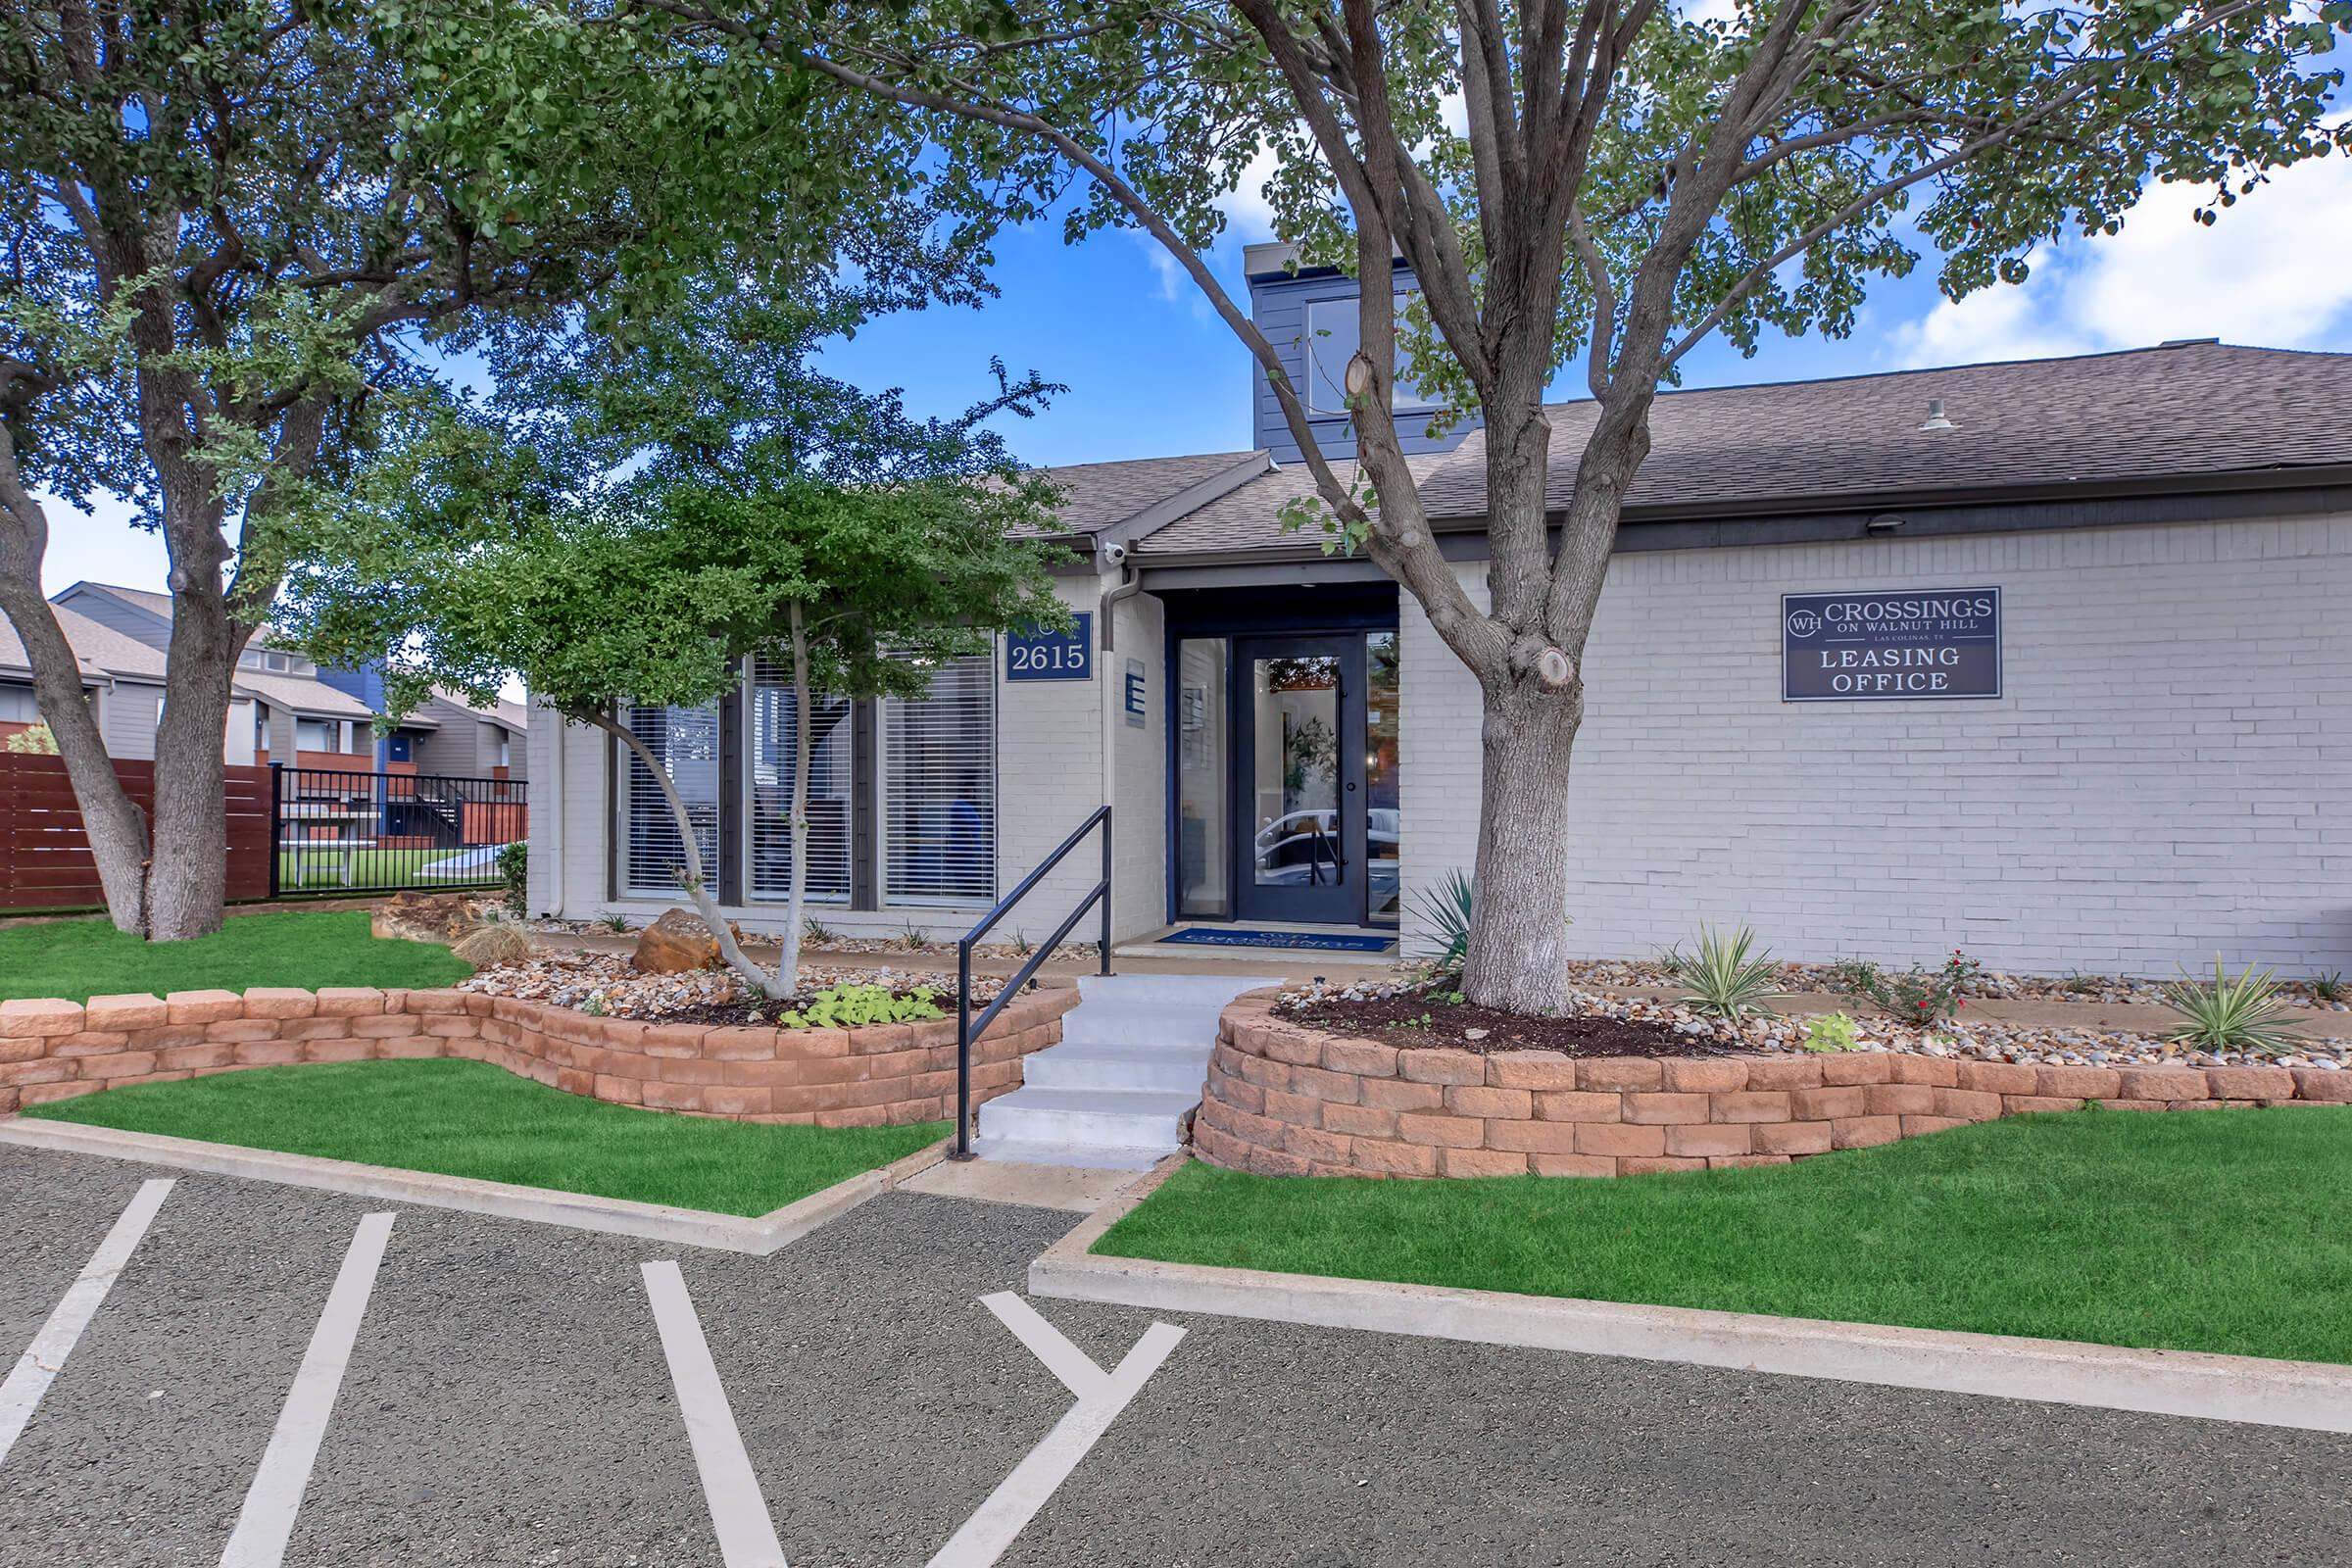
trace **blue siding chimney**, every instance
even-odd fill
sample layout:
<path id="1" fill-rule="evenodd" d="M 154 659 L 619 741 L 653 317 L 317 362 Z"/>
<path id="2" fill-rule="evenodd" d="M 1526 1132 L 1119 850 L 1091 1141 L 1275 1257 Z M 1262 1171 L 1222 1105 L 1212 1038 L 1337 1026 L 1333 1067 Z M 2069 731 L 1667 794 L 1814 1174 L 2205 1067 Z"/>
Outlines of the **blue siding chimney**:
<path id="1" fill-rule="evenodd" d="M 1356 449 L 1351 420 L 1344 411 L 1335 377 L 1354 342 L 1358 281 L 1333 268 L 1291 269 L 1295 249 L 1282 243 L 1247 246 L 1245 265 L 1254 322 L 1280 355 L 1293 383 L 1306 394 L 1318 446 L 1329 458 L 1353 458 Z M 1262 367 L 1252 360 L 1253 445 L 1269 450 L 1277 463 L 1298 463 L 1303 459 Z M 1428 415 L 1400 409 L 1397 423 L 1403 449 L 1409 453 L 1452 450 L 1479 421 L 1475 416 L 1455 421 L 1439 440 L 1424 435 Z M 1413 292 L 1417 285 L 1411 270 L 1401 260 L 1395 264 L 1394 288 L 1398 295 Z M 1322 347 L 1325 363 L 1318 375 L 1312 350 Z"/>

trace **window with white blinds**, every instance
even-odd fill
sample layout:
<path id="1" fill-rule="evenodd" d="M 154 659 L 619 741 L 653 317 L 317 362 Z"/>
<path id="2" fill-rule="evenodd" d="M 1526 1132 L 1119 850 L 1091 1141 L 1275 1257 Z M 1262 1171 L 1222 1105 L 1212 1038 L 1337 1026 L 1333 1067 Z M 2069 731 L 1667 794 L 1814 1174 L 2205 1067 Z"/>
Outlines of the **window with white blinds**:
<path id="1" fill-rule="evenodd" d="M 625 724 L 664 765 L 687 808 L 706 874 L 715 892 L 718 872 L 719 766 L 718 717 L 716 709 L 639 708 L 628 709 Z M 661 788 L 634 750 L 622 748 L 623 779 L 621 881 L 626 894 L 670 897 L 679 892 L 677 870 L 687 862 L 677 822 Z"/>
<path id="2" fill-rule="evenodd" d="M 780 902 L 788 899 L 791 864 L 790 812 L 796 745 L 797 707 L 788 669 L 761 658 L 755 662 L 749 707 L 747 813 L 751 858 L 749 895 L 755 900 Z M 855 752 L 852 705 L 847 699 L 819 697 L 811 705 L 807 896 L 816 902 L 847 902 L 851 896 Z"/>
<path id="3" fill-rule="evenodd" d="M 892 903 L 986 904 L 995 898 L 997 818 L 996 710 L 993 658 L 980 656 L 943 662 L 934 668 L 929 697 L 911 701 L 890 699 L 881 704 L 881 801 L 883 824 L 883 898 Z"/>

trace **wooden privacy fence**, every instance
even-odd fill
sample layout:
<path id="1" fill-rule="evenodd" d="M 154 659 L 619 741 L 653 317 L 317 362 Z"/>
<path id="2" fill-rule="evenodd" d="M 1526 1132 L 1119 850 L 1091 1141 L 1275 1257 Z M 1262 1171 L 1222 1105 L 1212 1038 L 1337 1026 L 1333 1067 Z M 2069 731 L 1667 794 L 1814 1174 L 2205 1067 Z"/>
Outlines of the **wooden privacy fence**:
<path id="1" fill-rule="evenodd" d="M 0 909 L 68 909 L 102 906 L 103 893 L 69 776 L 60 757 L 0 752 Z M 227 765 L 225 771 L 225 844 L 227 855 L 227 896 L 231 901 L 268 898 L 270 892 L 272 815 L 270 769 L 252 765 Z M 146 760 L 118 760 L 113 764 L 127 793 L 143 809 L 152 810 L 155 764 Z"/>

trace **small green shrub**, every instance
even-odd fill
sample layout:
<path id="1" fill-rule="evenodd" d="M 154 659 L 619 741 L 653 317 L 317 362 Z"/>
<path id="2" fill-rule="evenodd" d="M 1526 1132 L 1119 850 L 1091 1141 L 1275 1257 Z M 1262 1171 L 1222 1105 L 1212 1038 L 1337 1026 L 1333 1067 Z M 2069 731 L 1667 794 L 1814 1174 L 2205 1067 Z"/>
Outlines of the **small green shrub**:
<path id="1" fill-rule="evenodd" d="M 1858 1029 L 1855 1018 L 1841 1012 L 1814 1017 L 1808 1022 L 1801 1043 L 1806 1051 L 1816 1053 L 1849 1052 L 1856 1048 Z"/>
<path id="2" fill-rule="evenodd" d="M 776 1021 L 781 1028 L 849 1027 L 942 1018 L 946 1015 L 927 989 L 918 989 L 906 996 L 895 995 L 889 988 L 876 985 L 840 984 L 817 993 L 805 1007 L 783 1011 Z"/>
<path id="3" fill-rule="evenodd" d="M 1418 890 L 1416 905 L 1437 948 L 1429 956 L 1438 972 L 1459 971 L 1466 958 L 1475 896 L 1474 877 L 1457 867 L 1436 883 Z"/>
<path id="4" fill-rule="evenodd" d="M 604 916 L 601 922 L 608 931 L 617 934 L 624 933 L 629 929 L 626 916 L 616 911 Z"/>
<path id="5" fill-rule="evenodd" d="M 528 844 L 523 840 L 502 847 L 495 859 L 495 866 L 504 887 L 503 902 L 508 911 L 521 919 L 527 912 L 527 873 Z"/>
<path id="6" fill-rule="evenodd" d="M 920 951 L 930 946 L 931 936 L 926 928 L 909 921 L 905 925 L 901 941 L 907 951 Z"/>
<path id="7" fill-rule="evenodd" d="M 1930 971 L 1915 965 L 1905 974 L 1887 975 L 1875 965 L 1855 959 L 1839 965 L 1834 971 L 1841 994 L 1860 1005 L 1880 1009 L 1910 1025 L 1932 1028 L 1949 1021 L 1965 1006 L 1965 989 L 1981 974 L 1983 965 L 1956 948 L 1937 969 Z"/>
<path id="8" fill-rule="evenodd" d="M 2256 973 L 2249 964 L 2235 981 L 2230 980 L 2217 952 L 2215 977 L 2210 984 L 2185 977 L 2163 988 L 2166 1001 L 2187 1020 L 2168 1038 L 2213 1051 L 2229 1050 L 2275 1054 L 2291 1049 L 2297 1042 L 2283 1015 L 2284 1009 L 2270 968 Z"/>
<path id="9" fill-rule="evenodd" d="M 804 941 L 810 946 L 829 946 L 837 940 L 835 932 L 813 917 L 804 919 Z"/>
<path id="10" fill-rule="evenodd" d="M 1024 933 L 1015 932 L 1009 944 L 1013 956 L 1025 958 L 1033 953 L 1035 945 Z"/>
<path id="11" fill-rule="evenodd" d="M 2309 989 L 2316 1000 L 2328 1003 L 2344 1001 L 2348 992 L 2347 983 L 2341 971 L 2328 971 L 2314 976 L 2309 983 Z"/>
<path id="12" fill-rule="evenodd" d="M 1669 951 L 1660 960 L 1669 974 L 1690 988 L 1690 994 L 1680 999 L 1681 1004 L 1700 1012 L 1735 1022 L 1761 1009 L 1766 1000 L 1786 994 L 1774 985 L 1775 966 L 1768 961 L 1769 952 L 1751 954 L 1755 936 L 1744 924 L 1728 937 L 1703 925 L 1699 930 L 1696 955 L 1687 956 L 1679 949 Z"/>

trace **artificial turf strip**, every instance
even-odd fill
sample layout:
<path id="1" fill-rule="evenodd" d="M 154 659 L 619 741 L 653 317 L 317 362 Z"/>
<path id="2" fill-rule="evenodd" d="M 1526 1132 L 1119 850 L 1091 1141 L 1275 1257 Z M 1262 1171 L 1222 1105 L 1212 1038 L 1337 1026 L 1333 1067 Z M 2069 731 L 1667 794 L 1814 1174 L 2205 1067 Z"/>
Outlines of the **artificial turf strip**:
<path id="1" fill-rule="evenodd" d="M 951 1129 L 947 1122 L 839 1129 L 727 1122 L 619 1106 L 569 1095 L 476 1061 L 429 1058 L 261 1068 L 164 1084 L 125 1087 L 25 1109 L 28 1116 L 754 1217 L 934 1143 Z"/>
<path id="2" fill-rule="evenodd" d="M 2343 1202 L 2352 1186 L 2352 1107 L 2293 1107 L 2163 1113 L 2100 1110 L 2021 1116 L 1783 1166 L 1600 1179 L 1532 1177 L 1427 1181 L 1257 1177 L 1193 1162 L 1097 1243 L 1095 1252 L 1155 1260 L 1596 1299 L 2332 1362 L 2352 1362 L 2352 1231 Z"/>
<path id="3" fill-rule="evenodd" d="M 56 998 L 79 1002 L 101 995 L 151 993 L 161 996 L 176 990 L 346 986 L 392 988 L 446 987 L 471 974 L 472 968 L 440 945 L 371 938 L 368 911 L 273 911 L 229 917 L 218 933 L 179 942 L 152 943 L 119 931 L 104 918 L 36 922 L 0 930 L 0 999 Z"/>

